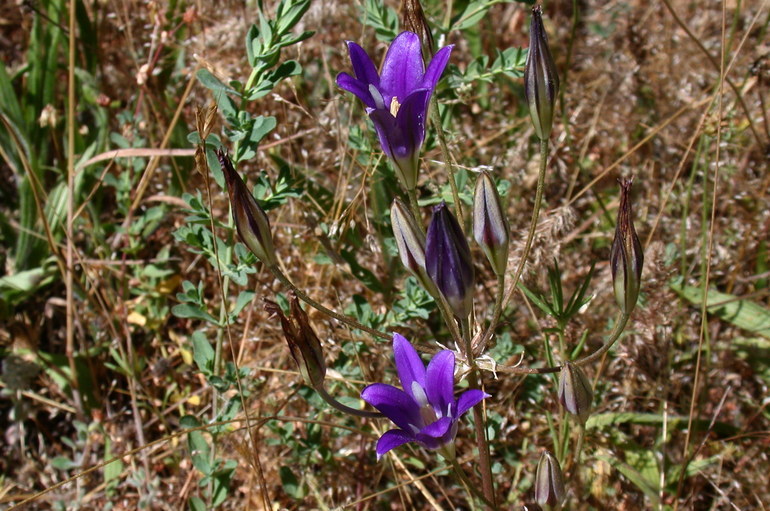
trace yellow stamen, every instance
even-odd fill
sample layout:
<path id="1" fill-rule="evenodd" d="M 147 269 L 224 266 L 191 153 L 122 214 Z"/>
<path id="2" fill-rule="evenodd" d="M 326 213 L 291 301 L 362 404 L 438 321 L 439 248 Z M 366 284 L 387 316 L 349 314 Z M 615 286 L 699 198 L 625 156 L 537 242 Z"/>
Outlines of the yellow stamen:
<path id="1" fill-rule="evenodd" d="M 399 110 L 401 105 L 398 100 L 397 97 L 393 97 L 390 106 L 390 113 L 395 117 L 397 114 Z"/>

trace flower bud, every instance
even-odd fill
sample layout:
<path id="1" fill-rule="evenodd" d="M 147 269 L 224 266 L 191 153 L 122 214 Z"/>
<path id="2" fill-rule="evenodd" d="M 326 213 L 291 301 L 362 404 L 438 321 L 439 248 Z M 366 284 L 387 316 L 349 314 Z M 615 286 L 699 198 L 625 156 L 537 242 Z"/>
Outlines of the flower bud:
<path id="1" fill-rule="evenodd" d="M 472 305 L 472 294 L 474 283 L 474 273 L 470 249 L 468 244 L 457 220 L 449 210 L 444 201 L 439 205 L 434 207 L 433 214 L 427 233 L 425 260 L 427 272 L 431 279 L 448 303 L 456 317 L 460 319 L 466 319 L 470 313 Z"/>
<path id="2" fill-rule="evenodd" d="M 265 300 L 264 309 L 271 314 L 279 317 L 285 337 L 291 353 L 306 384 L 314 388 L 322 387 L 325 378 L 326 368 L 320 341 L 310 325 L 307 315 L 300 305 L 297 296 L 290 291 L 290 299 L 291 317 L 287 318 L 283 313 L 279 305 L 273 301 Z"/>
<path id="3" fill-rule="evenodd" d="M 566 495 L 562 472 L 558 461 L 551 452 L 546 450 L 542 453 L 537 466 L 535 484 L 535 499 L 539 506 L 545 510 L 559 509 L 565 500 Z"/>
<path id="4" fill-rule="evenodd" d="M 436 290 L 435 286 L 427 274 L 425 263 L 425 236 L 407 207 L 400 199 L 394 199 L 391 208 L 391 220 L 393 232 L 397 245 L 400 258 L 404 266 L 418 278 L 422 284 L 431 294 L 435 294 Z"/>
<path id="5" fill-rule="evenodd" d="M 475 240 L 483 250 L 496 274 L 501 275 L 505 273 L 507 267 L 509 240 L 509 229 L 507 220 L 501 205 L 497 189 L 491 177 L 487 172 L 483 172 L 477 179 L 474 197 L 473 224 L 473 231 Z"/>
<path id="6" fill-rule="evenodd" d="M 542 18 L 541 5 L 536 5 L 532 10 L 532 15 L 530 29 L 530 44 L 524 74 L 525 96 L 529 106 L 530 115 L 536 134 L 541 140 L 545 140 L 549 137 L 551 132 L 556 99 L 559 88 L 559 80 L 555 65 L 548 45 L 548 41 Z"/>
<path id="7" fill-rule="evenodd" d="M 425 47 L 431 56 L 434 52 L 434 40 L 427 20 L 421 5 L 420 0 L 401 0 L 400 14 L 402 30 L 416 33 L 420 38 L 424 47 Z"/>
<path id="8" fill-rule="evenodd" d="M 239 237 L 243 242 L 255 255 L 261 261 L 266 264 L 273 265 L 277 264 L 269 220 L 266 214 L 256 201 L 235 169 L 229 157 L 223 150 L 219 149 L 217 153 L 225 178 L 229 195 L 233 215 Z"/>
<path id="9" fill-rule="evenodd" d="M 577 416 L 580 422 L 584 424 L 590 414 L 593 393 L 591 385 L 582 369 L 580 367 L 569 362 L 564 362 L 560 373 L 558 395 L 559 400 L 567 412 Z"/>
<path id="10" fill-rule="evenodd" d="M 644 259 L 644 254 L 633 224 L 630 197 L 630 192 L 632 180 L 620 180 L 621 194 L 615 234 L 610 253 L 610 262 L 616 300 L 623 313 L 631 314 L 637 302 L 641 283 L 641 276 Z"/>

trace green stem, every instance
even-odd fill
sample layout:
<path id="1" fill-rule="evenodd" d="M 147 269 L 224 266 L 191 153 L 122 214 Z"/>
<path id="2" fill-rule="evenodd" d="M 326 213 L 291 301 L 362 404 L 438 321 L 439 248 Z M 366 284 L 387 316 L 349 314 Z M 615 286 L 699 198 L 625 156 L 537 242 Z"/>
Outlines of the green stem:
<path id="1" fill-rule="evenodd" d="M 619 338 L 629 319 L 630 315 L 621 313 L 612 332 L 607 342 L 595 352 L 574 362 L 575 365 L 582 366 L 592 363 L 599 358 L 610 349 Z M 562 365 L 542 368 L 514 367 L 502 365 L 498 365 L 495 369 L 499 372 L 514 374 L 546 374 L 560 372 Z"/>
<path id="2" fill-rule="evenodd" d="M 475 432 L 479 457 L 483 493 L 495 509 L 495 492 L 491 469 L 490 456 L 482 407 L 474 406 L 473 408 Z M 460 321 L 465 349 L 465 354 L 466 360 L 471 368 L 468 374 L 469 387 L 472 389 L 481 389 L 479 378 L 480 374 L 476 365 L 471 346 L 470 329 L 469 320 L 466 318 Z"/>
<path id="3" fill-rule="evenodd" d="M 579 466 L 582 452 L 584 436 L 585 436 L 585 424 L 581 424 L 579 427 L 579 432 L 576 449 L 575 460 L 575 466 Z"/>
<path id="4" fill-rule="evenodd" d="M 337 320 L 352 327 L 366 332 L 376 337 L 387 340 L 392 338 L 385 333 L 362 324 L 360 322 L 331 310 L 312 299 L 306 294 L 294 285 L 283 273 L 277 265 L 267 265 L 268 268 L 280 282 L 291 289 L 299 298 L 312 307 Z"/>
<path id="5" fill-rule="evenodd" d="M 320 386 L 315 389 L 321 398 L 337 410 L 350 415 L 367 418 L 381 418 L 385 416 L 378 412 L 374 412 L 363 410 L 355 409 L 342 404 L 329 394 L 323 386 Z"/>
<path id="6" fill-rule="evenodd" d="M 479 491 L 477 485 L 470 480 L 461 467 L 456 459 L 450 459 L 455 474 L 469 491 L 491 509 L 497 509 L 494 503 L 487 498 L 483 493 Z"/>
<path id="7" fill-rule="evenodd" d="M 492 336 L 499 322 L 503 309 L 510 301 L 516 289 L 531 249 L 539 217 L 544 187 L 544 182 L 547 164 L 549 141 L 546 139 L 540 141 L 540 161 L 536 193 L 534 206 L 529 229 L 524 249 L 513 279 L 512 283 L 505 295 L 500 308 L 496 309 L 489 327 L 484 334 L 482 344 L 485 345 Z"/>
<path id="8" fill-rule="evenodd" d="M 463 211 L 463 207 L 460 200 L 456 182 L 453 163 L 448 148 L 443 130 L 438 107 L 439 107 L 435 94 L 431 96 L 431 120 L 438 139 L 444 161 L 449 174 L 449 180 L 454 203 L 461 228 L 463 228 L 463 220 L 464 216 Z"/>

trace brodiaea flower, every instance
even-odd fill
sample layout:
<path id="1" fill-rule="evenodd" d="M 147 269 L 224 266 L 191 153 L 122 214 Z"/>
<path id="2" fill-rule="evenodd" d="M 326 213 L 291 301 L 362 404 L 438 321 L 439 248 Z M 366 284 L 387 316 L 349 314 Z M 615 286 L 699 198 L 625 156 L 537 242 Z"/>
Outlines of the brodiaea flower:
<path id="1" fill-rule="evenodd" d="M 453 442 L 457 429 L 457 422 L 462 415 L 488 395 L 480 390 L 468 390 L 455 399 L 453 391 L 455 359 L 452 351 L 442 350 L 433 357 L 426 368 L 416 351 L 405 337 L 394 333 L 393 347 L 397 371 L 404 390 L 382 383 L 377 383 L 367 386 L 360 396 L 396 424 L 398 428 L 386 432 L 378 441 L 376 449 L 378 459 L 390 450 L 408 442 L 416 442 L 429 449 L 437 449 Z"/>
<path id="2" fill-rule="evenodd" d="M 425 126 L 430 97 L 447 63 L 453 46 L 444 47 L 438 51 L 426 69 L 423 60 L 419 35 L 411 32 L 402 32 L 393 41 L 386 54 L 380 74 L 364 50 L 352 41 L 347 41 L 355 78 L 347 73 L 340 73 L 337 78 L 338 86 L 356 95 L 366 106 L 366 110 L 373 122 L 384 152 L 393 160 L 399 178 L 408 190 L 415 189 L 419 165 L 419 152 L 425 137 Z"/>

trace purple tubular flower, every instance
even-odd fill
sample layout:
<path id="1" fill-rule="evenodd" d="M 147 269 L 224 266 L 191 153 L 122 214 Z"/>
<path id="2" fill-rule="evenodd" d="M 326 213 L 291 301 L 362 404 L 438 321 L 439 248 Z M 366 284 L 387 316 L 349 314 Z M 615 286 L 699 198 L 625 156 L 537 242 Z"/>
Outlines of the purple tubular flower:
<path id="1" fill-rule="evenodd" d="M 419 35 L 412 32 L 402 32 L 394 40 L 387 52 L 380 73 L 364 50 L 351 40 L 347 42 L 355 77 L 343 72 L 337 76 L 338 87 L 353 93 L 365 104 L 367 113 L 373 121 L 383 150 L 394 162 L 399 179 L 408 190 L 416 188 L 419 165 L 419 152 L 425 137 L 425 126 L 430 98 L 448 62 L 453 46 L 442 47 L 435 55 L 426 69 L 423 60 Z"/>
<path id="2" fill-rule="evenodd" d="M 472 292 L 474 284 L 474 273 L 470 248 L 457 220 L 447 207 L 447 203 L 443 202 L 434 208 L 432 218 L 427 231 L 425 263 L 428 274 L 444 297 L 455 315 L 460 319 L 466 319 L 470 313 L 472 305 Z"/>
<path id="3" fill-rule="evenodd" d="M 399 427 L 382 435 L 378 441 L 376 449 L 378 459 L 390 450 L 408 442 L 416 442 L 429 449 L 437 449 L 452 443 L 456 434 L 458 420 L 467 411 L 489 395 L 479 390 L 467 390 L 456 399 L 453 395 L 455 358 L 452 351 L 442 350 L 433 357 L 426 368 L 416 351 L 405 337 L 394 333 L 393 345 L 396 368 L 404 390 L 382 383 L 371 384 L 362 391 L 361 398 L 378 410 Z"/>

